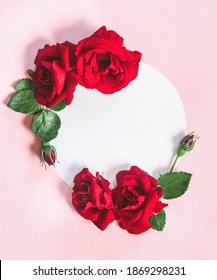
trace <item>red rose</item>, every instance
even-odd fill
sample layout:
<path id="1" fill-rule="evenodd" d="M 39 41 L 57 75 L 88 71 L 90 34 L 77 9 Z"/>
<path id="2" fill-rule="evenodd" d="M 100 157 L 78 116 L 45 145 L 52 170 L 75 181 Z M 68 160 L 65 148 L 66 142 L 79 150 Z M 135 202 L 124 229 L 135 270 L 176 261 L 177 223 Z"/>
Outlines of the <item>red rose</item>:
<path id="1" fill-rule="evenodd" d="M 57 44 L 52 46 L 46 45 L 43 49 L 39 49 L 36 57 L 34 62 L 36 65 L 36 71 L 32 74 L 32 78 L 35 83 L 37 88 L 35 93 L 37 101 L 41 104 L 49 108 L 62 101 L 64 98 L 68 106 L 71 102 L 73 97 L 73 93 L 77 84 L 78 84 L 78 80 L 75 74 L 75 58 L 74 53 L 75 45 L 68 42 L 66 42 L 62 44 L 57 43 Z"/>
<path id="2" fill-rule="evenodd" d="M 146 231 L 152 227 L 149 221 L 150 217 L 159 212 L 168 204 L 164 204 L 159 200 L 162 196 L 162 189 L 159 187 L 157 187 L 157 180 L 151 176 L 148 175 L 136 166 L 132 166 L 130 170 L 120 171 L 116 176 L 117 182 L 117 186 L 112 192 L 113 201 L 115 208 L 115 214 L 121 228 L 126 229 L 130 233 L 135 234 L 139 234 Z"/>
<path id="3" fill-rule="evenodd" d="M 73 200 L 72 201 L 75 208 L 81 216 L 86 219 L 91 220 L 99 229 L 104 230 L 114 219 L 112 198 L 111 195 L 111 191 L 109 187 L 110 183 L 105 179 L 97 173 L 95 178 L 86 167 L 81 172 L 76 175 L 74 179 L 74 184 L 72 196 Z"/>
<path id="4" fill-rule="evenodd" d="M 137 77 L 138 71 L 138 67 L 141 57 L 141 53 L 137 51 L 130 51 L 123 47 L 123 38 L 119 36 L 116 32 L 111 30 L 107 31 L 104 25 L 91 36 L 80 41 L 77 46 L 75 52 L 77 59 L 77 71 L 81 78 L 80 84 L 87 88 L 95 88 L 101 92 L 107 94 L 111 94 L 127 86 L 131 81 Z"/>

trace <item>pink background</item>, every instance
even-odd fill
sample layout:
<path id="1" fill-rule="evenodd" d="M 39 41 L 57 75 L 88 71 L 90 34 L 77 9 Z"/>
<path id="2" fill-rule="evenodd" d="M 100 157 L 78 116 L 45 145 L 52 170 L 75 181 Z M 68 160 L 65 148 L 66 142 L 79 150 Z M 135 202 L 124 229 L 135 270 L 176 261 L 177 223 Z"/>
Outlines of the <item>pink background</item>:
<path id="1" fill-rule="evenodd" d="M 1 85 L 0 126 L 1 135 L 0 144 L 1 149 L 0 206 L 0 259 L 217 259 L 217 222 L 216 153 L 217 134 L 216 128 L 217 107 L 217 19 L 216 15 L 217 5 L 216 0 L 167 0 L 149 1 L 145 0 L 73 1 L 16 1 L 11 0 L 0 4 L 1 15 L 0 20 L 1 46 L 0 57 L 1 65 L 0 69 Z M 194 173 L 189 191 L 181 198 L 170 202 L 167 212 L 167 223 L 163 232 L 149 231 L 138 236 L 130 235 L 114 224 L 110 225 L 106 231 L 101 232 L 89 222 L 81 218 L 71 207 L 69 201 L 69 189 L 58 177 L 52 168 L 45 170 L 41 168 L 37 154 L 39 144 L 29 129 L 30 121 L 20 114 L 15 113 L 5 106 L 12 91 L 11 83 L 24 76 L 24 70 L 33 64 L 33 54 L 42 43 L 61 41 L 71 34 L 74 42 L 89 34 L 102 25 L 115 30 L 124 37 L 129 49 L 139 49 L 143 54 L 143 61 L 153 66 L 168 78 L 178 91 L 185 108 L 188 132 L 195 131 L 200 137 L 195 149 L 180 162 L 178 169 Z M 54 29 L 52 35 L 45 33 L 47 26 Z M 35 36 L 35 42 L 28 40 L 28 35 Z M 17 57 L 18 50 L 23 51 L 23 57 Z M 27 49 L 22 48 L 26 45 Z"/>

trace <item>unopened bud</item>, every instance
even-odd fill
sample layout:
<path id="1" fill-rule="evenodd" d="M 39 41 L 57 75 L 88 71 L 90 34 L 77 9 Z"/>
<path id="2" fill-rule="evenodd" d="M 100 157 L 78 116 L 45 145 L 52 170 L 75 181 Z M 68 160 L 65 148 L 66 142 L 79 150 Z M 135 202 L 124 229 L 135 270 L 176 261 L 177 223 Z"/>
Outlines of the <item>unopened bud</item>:
<path id="1" fill-rule="evenodd" d="M 195 135 L 194 134 L 193 132 L 187 135 L 180 141 L 179 145 L 179 149 L 178 154 L 179 156 L 183 156 L 186 152 L 191 151 L 193 149 L 196 142 L 199 137 Z"/>
<path id="2" fill-rule="evenodd" d="M 43 143 L 42 146 L 40 154 L 41 160 L 43 165 L 44 163 L 44 166 L 46 162 L 49 166 L 51 165 L 55 165 L 57 155 L 56 150 L 53 146 L 48 143 Z"/>

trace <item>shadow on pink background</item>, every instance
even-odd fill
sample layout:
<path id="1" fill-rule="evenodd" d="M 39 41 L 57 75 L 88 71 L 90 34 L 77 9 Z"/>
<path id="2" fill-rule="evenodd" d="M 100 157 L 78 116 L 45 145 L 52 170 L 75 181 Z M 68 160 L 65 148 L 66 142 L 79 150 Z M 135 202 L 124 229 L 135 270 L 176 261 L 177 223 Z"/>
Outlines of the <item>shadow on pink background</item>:
<path id="1" fill-rule="evenodd" d="M 217 135 L 216 131 L 217 79 L 217 20 L 216 15 L 217 1 L 171 0 L 147 1 L 146 0 L 122 1 L 113 0 L 105 1 L 96 0 L 90 1 L 61 1 L 61 7 L 58 1 L 18 1 L 11 0 L 0 4 L 1 17 L 0 31 L 2 42 L 0 54 L 0 64 L 1 90 L 0 129 L 1 133 L 0 224 L 0 259 L 217 259 L 217 189 L 215 181 L 216 167 L 216 151 Z M 34 146 L 36 139 L 29 129 L 24 116 L 13 112 L 4 105 L 12 91 L 12 82 L 24 76 L 24 70 L 33 66 L 34 52 L 45 43 L 67 40 L 72 26 L 77 32 L 72 35 L 74 42 L 89 34 L 102 25 L 115 30 L 124 37 L 129 49 L 139 49 L 143 54 L 143 61 L 156 68 L 170 80 L 178 92 L 185 108 L 188 132 L 195 131 L 200 137 L 195 149 L 180 162 L 177 170 L 185 170 L 194 174 L 188 193 L 178 200 L 170 201 L 167 211 L 167 223 L 163 232 L 149 231 L 138 236 L 130 235 L 112 223 L 105 232 L 101 232 L 88 221 L 82 219 L 71 207 L 66 198 L 70 196 L 70 190 L 58 177 L 51 167 L 46 171 L 41 167 L 37 154 L 38 143 Z M 35 42 L 26 40 L 26 50 L 22 40 L 35 33 Z M 20 19 L 19 25 L 13 18 L 17 13 Z M 53 29 L 52 34 L 43 32 L 46 28 Z M 23 54 L 22 59 L 16 56 L 18 50 Z M 42 21 L 36 21 L 38 13 Z"/>

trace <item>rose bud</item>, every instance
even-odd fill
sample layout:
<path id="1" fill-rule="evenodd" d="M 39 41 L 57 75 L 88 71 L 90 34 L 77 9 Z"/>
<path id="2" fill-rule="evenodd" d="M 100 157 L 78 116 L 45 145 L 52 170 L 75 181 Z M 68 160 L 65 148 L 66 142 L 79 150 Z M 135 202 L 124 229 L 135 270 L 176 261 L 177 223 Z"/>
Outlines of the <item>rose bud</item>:
<path id="1" fill-rule="evenodd" d="M 174 169 L 177 163 L 180 158 L 181 157 L 187 152 L 192 150 L 193 149 L 196 142 L 198 138 L 200 137 L 196 136 L 193 132 L 187 135 L 180 141 L 177 154 L 175 159 L 170 170 L 170 173 L 173 172 Z"/>
<path id="2" fill-rule="evenodd" d="M 56 157 L 57 159 L 57 154 L 56 150 L 53 146 L 48 143 L 43 143 L 42 146 L 40 153 L 41 162 L 46 166 L 46 162 L 50 167 L 50 165 L 54 165 L 55 167 Z"/>
<path id="3" fill-rule="evenodd" d="M 193 149 L 196 142 L 199 137 L 197 137 L 193 132 L 187 135 L 180 141 L 179 146 L 179 150 L 178 152 L 179 156 L 183 156 L 186 152 L 191 151 Z"/>

